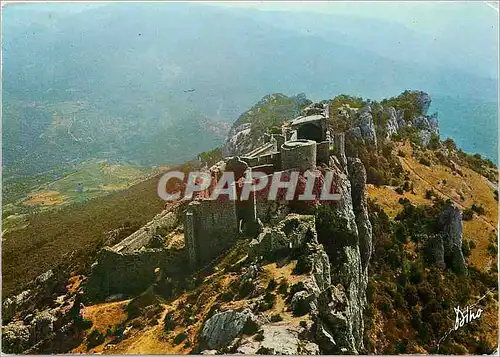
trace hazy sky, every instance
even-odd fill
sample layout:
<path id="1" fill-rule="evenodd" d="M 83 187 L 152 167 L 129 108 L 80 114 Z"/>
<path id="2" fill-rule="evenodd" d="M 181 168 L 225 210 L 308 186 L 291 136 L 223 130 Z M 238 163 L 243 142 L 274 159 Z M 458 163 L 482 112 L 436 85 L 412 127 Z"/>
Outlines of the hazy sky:
<path id="1" fill-rule="evenodd" d="M 448 18 L 485 22 L 498 27 L 498 2 L 492 2 L 487 3 L 483 1 L 453 2 L 395 1 L 336 1 L 278 2 L 248 1 L 250 2 L 213 2 L 218 6 L 241 7 L 249 7 L 267 11 L 286 11 L 313 12 L 348 15 L 370 18 L 374 18 L 401 23 L 413 29 L 424 30 L 430 26 L 435 27 Z"/>
<path id="2" fill-rule="evenodd" d="M 273 2 L 251 1 L 249 2 L 214 2 L 213 5 L 227 7 L 251 8 L 266 11 L 277 11 L 306 12 L 327 14 L 344 15 L 354 18 L 364 18 L 373 19 L 396 23 L 434 40 L 438 46 L 445 46 L 451 56 L 464 56 L 472 59 L 471 63 L 481 66 L 493 78 L 498 78 L 497 67 L 499 43 L 499 21 L 498 2 L 472 1 L 467 2 L 407 1 L 347 1 Z M 489 65 L 483 62 L 484 57 L 489 57 Z"/>
<path id="3" fill-rule="evenodd" d="M 471 72 L 481 73 L 492 78 L 498 78 L 499 19 L 498 2 L 472 1 L 441 2 L 435 1 L 297 1 L 240 1 L 236 2 L 226 1 L 217 1 L 211 2 L 199 1 L 200 4 L 210 6 L 257 9 L 261 11 L 270 12 L 274 11 L 344 15 L 350 18 L 371 19 L 402 25 L 411 30 L 423 39 L 434 41 L 425 48 L 425 54 L 430 57 L 435 56 L 435 50 L 444 50 L 452 57 L 465 59 L 462 66 Z M 22 5 L 27 8 L 36 9 L 46 8 L 69 11 L 81 11 L 91 7 L 109 4 L 109 2 L 92 2 L 90 6 L 86 6 L 84 2 L 65 3 L 65 7 L 55 2 L 32 2 Z M 122 2 L 121 5 L 126 6 L 128 2 Z M 418 41 L 415 46 L 420 46 Z"/>
<path id="4" fill-rule="evenodd" d="M 199 3 L 226 7 L 253 8 L 265 11 L 287 11 L 347 15 L 397 22 L 415 30 L 424 31 L 430 31 L 441 28 L 452 20 L 458 26 L 462 21 L 469 22 L 479 22 L 498 29 L 498 1 L 475 1 L 440 2 L 434 1 L 310 1 L 201 1 Z M 86 4 L 93 6 L 107 3 L 96 1 L 91 3 L 75 2 L 71 6 L 76 10 L 83 10 L 86 6 L 81 5 Z M 38 3 L 30 1 L 26 5 L 33 7 L 39 4 L 48 4 L 43 2 Z M 2 5 L 9 3 L 24 3 L 20 1 L 2 1 Z M 51 3 L 57 6 L 57 1 Z"/>

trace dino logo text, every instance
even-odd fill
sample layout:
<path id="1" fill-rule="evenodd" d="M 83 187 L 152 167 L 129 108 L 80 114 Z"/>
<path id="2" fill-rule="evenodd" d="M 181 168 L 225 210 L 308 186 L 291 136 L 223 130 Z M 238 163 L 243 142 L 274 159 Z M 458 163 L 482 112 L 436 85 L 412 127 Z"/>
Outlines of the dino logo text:
<path id="1" fill-rule="evenodd" d="M 454 309 L 456 316 L 455 321 L 454 330 L 458 330 L 460 328 L 476 319 L 480 318 L 481 315 L 483 311 L 482 309 L 478 309 L 474 312 L 469 306 L 466 306 L 466 309 L 462 311 L 459 306 L 455 308 Z"/>

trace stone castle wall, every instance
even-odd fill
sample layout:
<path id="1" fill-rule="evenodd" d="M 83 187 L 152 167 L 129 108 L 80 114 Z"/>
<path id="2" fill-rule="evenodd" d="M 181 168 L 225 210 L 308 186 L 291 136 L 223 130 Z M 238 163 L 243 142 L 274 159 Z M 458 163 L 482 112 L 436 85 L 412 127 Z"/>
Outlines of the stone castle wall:
<path id="1" fill-rule="evenodd" d="M 305 171 L 316 167 L 316 142 L 311 140 L 298 140 L 294 141 L 289 141 L 282 145 L 281 152 L 281 169 L 285 170 L 297 168 L 301 171 Z"/>
<path id="2" fill-rule="evenodd" d="M 200 200 L 189 203 L 188 210 L 188 214 L 185 219 L 185 239 L 191 266 L 207 263 L 222 252 L 234 245 L 238 237 L 239 229 L 239 223 L 237 218 L 236 201 L 232 200 Z"/>
<path id="3" fill-rule="evenodd" d="M 161 269 L 163 276 L 174 275 L 181 275 L 186 273 L 186 268 L 187 258 L 185 250 L 163 249 L 144 249 L 131 253 L 123 253 L 117 252 L 107 246 L 100 252 L 97 263 L 92 266 L 92 270 L 86 285 L 85 291 L 87 296 L 93 300 L 101 300 L 111 295 L 116 294 L 134 295 L 142 292 L 150 286 L 155 280 L 155 275 L 154 271 L 157 267 Z"/>
<path id="4" fill-rule="evenodd" d="M 324 142 L 317 143 L 316 152 L 316 156 L 317 164 L 328 164 L 329 162 L 330 152 L 329 154 L 330 143 L 327 141 L 322 141 Z"/>
<path id="5" fill-rule="evenodd" d="M 93 265 L 86 287 L 86 295 L 94 299 L 101 299 L 114 294 L 135 294 L 144 291 L 154 280 L 154 269 L 158 267 L 167 274 L 175 274 L 184 273 L 180 267 L 185 266 L 187 259 L 185 251 L 172 249 L 152 249 L 146 248 L 160 228 L 163 234 L 172 230 L 180 224 L 181 210 L 182 205 L 178 206 L 164 211 L 157 215 L 147 224 L 123 240 L 112 247 L 104 247 L 99 253 L 97 260 Z"/>
<path id="6" fill-rule="evenodd" d="M 157 230 L 160 229 L 168 231 L 176 227 L 180 222 L 178 209 L 171 211 L 164 211 L 156 216 L 144 226 L 123 240 L 112 247 L 111 249 L 117 252 L 126 253 L 131 253 L 143 247 L 148 245 L 152 238 L 157 234 Z"/>

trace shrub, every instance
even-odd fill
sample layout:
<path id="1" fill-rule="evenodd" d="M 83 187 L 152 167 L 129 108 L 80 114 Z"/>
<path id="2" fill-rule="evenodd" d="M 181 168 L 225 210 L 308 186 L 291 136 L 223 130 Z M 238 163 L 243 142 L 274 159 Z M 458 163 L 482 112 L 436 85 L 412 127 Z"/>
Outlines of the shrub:
<path id="1" fill-rule="evenodd" d="M 274 306 L 276 299 L 276 295 L 270 292 L 267 292 L 264 297 L 263 301 L 260 302 L 258 306 L 258 310 L 261 311 L 265 311 L 270 309 Z"/>
<path id="2" fill-rule="evenodd" d="M 387 298 L 384 297 L 381 302 L 380 307 L 381 311 L 386 315 L 389 315 L 393 309 L 391 301 Z"/>
<path id="3" fill-rule="evenodd" d="M 420 157 L 419 163 L 426 166 L 431 166 L 431 163 L 427 158 L 423 157 L 421 159 Z"/>
<path id="4" fill-rule="evenodd" d="M 431 190 L 427 189 L 426 188 L 425 198 L 428 199 L 432 199 L 432 197 L 436 196 L 436 194 L 434 190 L 430 189 Z"/>
<path id="5" fill-rule="evenodd" d="M 419 299 L 418 295 L 417 290 L 414 285 L 410 285 L 406 287 L 404 293 L 404 297 L 409 306 L 414 306 L 418 304 Z"/>
<path id="6" fill-rule="evenodd" d="M 81 329 L 84 330 L 86 330 L 92 327 L 93 326 L 93 322 L 91 320 L 85 319 L 76 319 L 75 321 L 75 325 Z"/>
<path id="7" fill-rule="evenodd" d="M 290 287 L 289 297 L 291 297 L 297 293 L 298 292 L 304 290 L 306 290 L 306 288 L 303 282 L 299 282 L 294 284 Z"/>
<path id="8" fill-rule="evenodd" d="M 296 265 L 293 271 L 293 274 L 297 275 L 306 274 L 312 271 L 313 265 L 312 267 L 312 262 L 308 257 L 308 256 L 304 254 L 298 257 Z"/>
<path id="9" fill-rule="evenodd" d="M 182 332 L 181 332 L 175 336 L 173 340 L 173 342 L 176 346 L 177 345 L 181 343 L 187 339 L 188 335 L 186 333 Z"/>
<path id="10" fill-rule="evenodd" d="M 465 258 L 467 258 L 470 256 L 471 252 L 471 251 L 475 246 L 474 242 L 466 239 L 465 238 L 462 242 L 462 252 Z"/>
<path id="11" fill-rule="evenodd" d="M 117 326 L 113 332 L 112 335 L 116 336 L 120 338 L 123 334 L 125 330 L 125 326 L 122 324 L 121 324 Z"/>
<path id="12" fill-rule="evenodd" d="M 410 200 L 406 198 L 400 198 L 398 201 L 399 204 L 404 205 L 409 204 L 410 202 Z"/>
<path id="13" fill-rule="evenodd" d="M 293 314 L 295 316 L 301 316 L 305 315 L 311 311 L 311 305 L 309 299 L 301 299 L 294 305 Z"/>
<path id="14" fill-rule="evenodd" d="M 90 349 L 99 345 L 103 343 L 105 339 L 105 336 L 97 330 L 95 328 L 87 337 L 87 348 Z"/>
<path id="15" fill-rule="evenodd" d="M 401 187 L 397 187 L 395 190 L 395 192 L 401 195 L 405 194 L 404 193 L 404 189 Z"/>
<path id="16" fill-rule="evenodd" d="M 471 205 L 471 210 L 479 215 L 484 215 L 485 213 L 484 207 L 481 205 L 476 205 L 475 203 Z"/>
<path id="17" fill-rule="evenodd" d="M 496 244 L 494 242 L 490 242 L 488 246 L 487 250 L 489 254 L 495 256 L 498 252 L 498 248 Z"/>
<path id="18" fill-rule="evenodd" d="M 264 335 L 262 330 L 260 331 L 254 336 L 254 340 L 258 341 L 260 342 L 264 340 Z"/>
<path id="19" fill-rule="evenodd" d="M 456 151 L 456 145 L 453 140 L 452 138 L 447 138 L 443 141 L 443 145 L 449 150 L 452 151 Z"/>
<path id="20" fill-rule="evenodd" d="M 233 298 L 235 294 L 231 291 L 227 291 L 220 294 L 220 296 L 221 300 L 225 302 L 231 301 Z"/>
<path id="21" fill-rule="evenodd" d="M 274 278 L 270 280 L 267 287 L 267 290 L 270 291 L 274 290 L 277 286 L 278 285 L 275 279 Z"/>
<path id="22" fill-rule="evenodd" d="M 137 318 L 133 320 L 132 319 L 131 325 L 133 328 L 140 329 L 144 328 L 146 324 L 143 318 Z"/>
<path id="23" fill-rule="evenodd" d="M 440 142 L 439 137 L 440 136 L 436 134 L 432 134 L 430 139 L 429 146 L 431 149 L 435 149 L 439 148 Z"/>
<path id="24" fill-rule="evenodd" d="M 288 294 L 289 284 L 287 280 L 285 279 L 283 279 L 280 284 L 278 290 L 278 292 L 282 295 L 286 295 Z"/>
<path id="25" fill-rule="evenodd" d="M 279 322 L 283 320 L 282 316 L 278 313 L 275 313 L 277 314 L 273 314 L 270 318 L 270 321 L 273 322 Z"/>
<path id="26" fill-rule="evenodd" d="M 164 331 L 166 331 L 166 332 L 174 330 L 175 326 L 175 324 L 173 320 L 173 311 L 169 311 L 165 316 L 164 321 Z"/>
<path id="27" fill-rule="evenodd" d="M 473 216 L 473 212 L 472 209 L 467 208 L 463 210 L 462 214 L 462 218 L 465 222 L 466 221 L 472 220 Z"/>
<path id="28" fill-rule="evenodd" d="M 403 138 L 401 134 L 399 133 L 394 133 L 393 135 L 392 133 L 391 140 L 394 141 L 401 141 Z M 400 156 L 402 156 L 401 154 Z"/>
<path id="29" fill-rule="evenodd" d="M 264 296 L 264 300 L 266 303 L 270 303 L 271 305 L 275 305 L 274 304 L 276 300 L 276 295 L 270 292 L 267 292 Z"/>

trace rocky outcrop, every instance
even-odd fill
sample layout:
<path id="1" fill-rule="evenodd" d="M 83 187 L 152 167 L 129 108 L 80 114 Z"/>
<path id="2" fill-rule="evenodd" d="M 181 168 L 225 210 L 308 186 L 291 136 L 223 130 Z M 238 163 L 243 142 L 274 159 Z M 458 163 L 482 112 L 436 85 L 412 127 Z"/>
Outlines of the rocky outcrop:
<path id="1" fill-rule="evenodd" d="M 336 179 L 335 185 L 336 193 L 340 194 L 340 199 L 336 202 L 334 206 L 339 218 L 345 221 L 345 232 L 354 236 L 355 236 L 355 240 L 349 243 L 353 245 L 358 245 L 357 236 L 357 229 L 353 207 L 351 191 L 351 185 L 347 173 L 341 169 L 339 160 L 336 157 L 332 156 L 330 158 L 329 167 Z"/>
<path id="2" fill-rule="evenodd" d="M 337 177 L 336 190 L 342 199 L 334 204 L 337 216 L 346 225 L 341 229 L 347 233 L 348 240 L 337 242 L 340 237 L 331 237 L 335 242 L 335 252 L 331 252 L 333 260 L 329 258 L 323 247 L 318 241 L 314 216 L 290 214 L 274 227 L 268 228 L 250 244 L 250 259 L 262 256 L 271 257 L 279 251 L 289 254 L 294 250 L 300 249 L 302 256 L 298 259 L 305 261 L 304 266 L 311 267 L 310 278 L 305 280 L 302 288 L 297 290 L 291 299 L 291 308 L 294 314 L 300 316 L 306 313 L 310 313 L 315 322 L 312 332 L 323 353 L 357 353 L 363 349 L 363 334 L 364 330 L 363 313 L 366 303 L 367 268 L 371 253 L 371 227 L 368 216 L 364 185 L 366 180 L 366 175 L 362 163 L 356 159 L 349 159 L 349 177 L 341 167 L 336 157 L 332 157 L 329 165 Z M 336 286 L 332 287 L 332 280 Z"/>
<path id="3" fill-rule="evenodd" d="M 347 160 L 345 152 L 345 134 L 343 133 L 335 133 L 333 136 L 333 144 L 334 142 L 333 151 L 335 156 L 339 161 L 342 169 L 346 169 L 347 164 Z"/>
<path id="4" fill-rule="evenodd" d="M 12 353 L 19 353 L 26 352 L 28 348 L 35 346 L 45 340 L 54 336 L 54 333 L 70 320 L 67 314 L 70 308 L 60 308 L 48 309 L 32 314 L 30 313 L 25 315 L 22 321 L 20 320 L 7 324 L 2 330 L 2 342 L 3 352 Z"/>
<path id="5" fill-rule="evenodd" d="M 373 118 L 371 111 L 371 106 L 367 106 L 361 110 L 359 118 L 357 123 L 361 131 L 361 133 L 365 141 L 372 144 L 377 145 L 377 140 Z"/>
<path id="6" fill-rule="evenodd" d="M 304 338 L 305 333 L 304 329 L 291 324 L 281 323 L 275 324 L 265 324 L 257 333 L 258 338 L 252 337 L 244 338 L 236 350 L 236 354 L 241 354 L 254 355 L 258 354 L 275 355 L 318 355 L 320 352 L 318 345 Z"/>
<path id="7" fill-rule="evenodd" d="M 365 168 L 361 161 L 358 158 L 349 160 L 349 179 L 351 184 L 353 209 L 355 215 L 356 225 L 358 230 L 359 246 L 364 277 L 367 278 L 368 274 L 368 264 L 371 256 L 372 248 L 372 226 L 369 219 L 365 185 L 367 177 Z"/>
<path id="8" fill-rule="evenodd" d="M 391 107 L 390 107 L 385 110 L 385 114 L 389 117 L 388 118 L 385 124 L 386 139 L 390 139 L 393 135 L 398 133 L 399 128 L 398 121 L 396 116 L 396 112 L 395 108 Z"/>
<path id="9" fill-rule="evenodd" d="M 15 306 L 16 308 L 14 301 L 10 298 L 6 298 L 2 303 L 2 320 L 5 322 L 3 323 L 8 322 L 11 320 L 15 313 Z"/>
<path id="10" fill-rule="evenodd" d="M 252 150 L 253 148 L 253 143 L 251 135 L 251 123 L 245 123 L 231 129 L 227 137 L 225 144 L 223 148 L 223 156 L 233 156 L 242 155 Z"/>
<path id="11" fill-rule="evenodd" d="M 332 267 L 332 284 L 342 284 L 347 297 L 347 309 L 344 313 L 347 317 L 347 327 L 339 331 L 344 334 L 342 340 L 347 341 L 353 339 L 355 348 L 358 352 L 363 348 L 363 337 L 364 327 L 363 312 L 366 305 L 366 284 L 367 278 L 364 276 L 361 262 L 361 258 L 358 246 L 343 246 L 340 250 L 337 255 L 338 260 L 336 265 Z"/>
<path id="12" fill-rule="evenodd" d="M 436 112 L 431 115 L 427 117 L 427 118 L 431 132 L 435 134 L 439 134 L 439 128 L 438 113 Z"/>
<path id="13" fill-rule="evenodd" d="M 314 318 L 314 324 L 312 328 L 315 338 L 321 349 L 323 354 L 357 354 L 356 345 L 360 345 L 355 340 L 354 334 L 352 329 L 354 325 L 349 321 L 351 320 L 348 300 L 345 293 L 342 285 L 331 286 L 320 294 L 318 301 L 318 313 Z"/>
<path id="14" fill-rule="evenodd" d="M 416 95 L 416 99 L 422 113 L 423 115 L 427 114 L 427 112 L 431 104 L 431 97 L 426 93 L 422 91 L 413 91 L 412 93 Z"/>
<path id="15" fill-rule="evenodd" d="M 38 276 L 28 284 L 29 288 L 19 293 L 19 294 L 5 299 L 2 304 L 2 322 L 7 323 L 17 316 L 21 318 L 27 315 L 34 313 L 35 310 L 39 309 L 39 305 L 43 302 L 50 300 L 53 294 L 63 289 L 63 285 L 59 283 L 60 279 L 51 269 Z"/>
<path id="16" fill-rule="evenodd" d="M 348 132 L 349 135 L 357 139 L 362 139 L 366 142 L 377 146 L 377 139 L 375 127 L 373 119 L 371 106 L 367 105 L 359 111 L 359 116 L 354 125 Z"/>
<path id="17" fill-rule="evenodd" d="M 424 242 L 424 250 L 426 257 L 431 264 L 435 264 L 438 267 L 444 269 L 446 266 L 445 261 L 445 257 L 443 237 L 441 234 L 431 235 L 430 236 L 424 235 L 418 239 Z"/>
<path id="18" fill-rule="evenodd" d="M 346 131 L 346 133 L 348 137 L 356 140 L 362 140 L 363 138 L 362 133 L 360 127 L 356 126 L 353 127 Z"/>
<path id="19" fill-rule="evenodd" d="M 452 205 L 445 208 L 438 218 L 439 227 L 442 233 L 445 263 L 449 267 L 458 274 L 467 274 L 467 268 L 462 251 L 463 230 L 462 229 L 462 219 L 461 210 L 457 207 Z"/>
<path id="20" fill-rule="evenodd" d="M 237 337 L 241 334 L 252 320 L 252 313 L 248 308 L 240 312 L 232 310 L 230 310 L 218 313 L 211 317 L 205 322 L 200 335 L 200 345 L 202 349 L 218 349 L 222 347 L 227 346 Z"/>
<path id="21" fill-rule="evenodd" d="M 315 231 L 315 220 L 314 216 L 304 215 L 290 214 L 272 228 L 267 227 L 258 237 L 250 242 L 249 257 L 252 259 L 260 257 L 269 257 L 278 252 L 283 252 L 288 251 L 288 253 L 304 245 L 306 241 L 311 238 Z"/>
<path id="22" fill-rule="evenodd" d="M 19 354 L 26 350 L 30 345 L 31 336 L 30 332 L 29 327 L 21 323 L 11 323 L 2 328 L 2 352 L 6 353 Z"/>
<path id="23" fill-rule="evenodd" d="M 418 130 L 418 134 L 420 139 L 420 145 L 426 147 L 428 146 L 433 135 L 439 135 L 439 129 L 437 117 L 437 113 L 432 114 L 434 115 L 428 116 L 423 115 L 416 118 L 412 121 L 412 125 Z"/>
<path id="24" fill-rule="evenodd" d="M 366 174 L 362 163 L 356 159 L 348 159 L 349 176 L 339 168 L 337 159 L 332 157 L 330 163 L 330 169 L 334 171 L 337 178 L 336 185 L 336 192 L 340 194 L 341 199 L 334 205 L 337 222 L 339 232 L 342 236 L 330 237 L 334 241 L 329 244 L 330 260 L 332 264 L 331 273 L 332 283 L 339 287 L 324 293 L 317 303 L 319 313 L 316 323 L 316 331 L 319 343 L 323 351 L 329 351 L 333 353 L 356 353 L 363 349 L 363 339 L 364 327 L 363 312 L 366 305 L 366 289 L 368 278 L 368 263 L 371 255 L 372 245 L 372 233 L 367 211 L 365 186 L 366 180 Z"/>
<path id="25" fill-rule="evenodd" d="M 34 331 L 33 336 L 35 344 L 36 343 L 42 340 L 48 336 L 48 335 L 54 331 L 54 323 L 56 319 L 52 314 L 47 311 L 43 311 L 35 316 L 32 322 L 33 328 L 34 326 Z"/>
<path id="26" fill-rule="evenodd" d="M 393 135 L 399 133 L 399 130 L 406 128 L 406 123 L 403 115 L 403 111 L 397 110 L 393 107 L 384 108 L 384 113 L 386 117 L 385 126 L 386 139 L 390 139 Z"/>
<path id="27" fill-rule="evenodd" d="M 316 244 L 311 244 L 308 249 L 307 257 L 311 260 L 312 272 L 316 286 L 318 287 L 318 291 L 322 291 L 327 288 L 331 285 L 331 279 L 330 262 L 327 254 L 324 250 L 322 245 L 317 244 L 317 238 L 315 238 Z"/>

